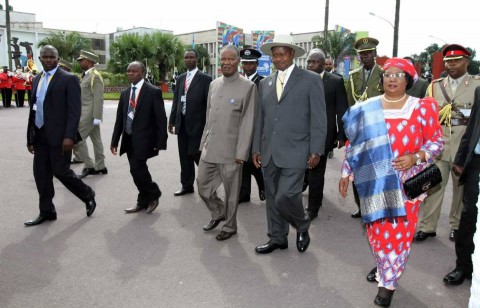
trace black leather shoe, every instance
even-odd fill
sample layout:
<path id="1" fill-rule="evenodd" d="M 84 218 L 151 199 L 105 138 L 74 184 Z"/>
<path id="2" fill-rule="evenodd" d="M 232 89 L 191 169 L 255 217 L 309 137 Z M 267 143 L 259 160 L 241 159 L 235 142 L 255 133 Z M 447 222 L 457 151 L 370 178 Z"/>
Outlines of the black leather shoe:
<path id="1" fill-rule="evenodd" d="M 255 252 L 259 254 L 268 254 L 276 250 L 277 249 L 281 249 L 281 250 L 289 248 L 288 247 L 288 243 L 284 244 L 280 244 L 274 243 L 271 241 L 270 241 L 265 244 L 258 246 L 255 248 Z"/>
<path id="2" fill-rule="evenodd" d="M 46 221 L 53 221 L 57 219 L 56 213 L 48 216 L 42 215 L 44 216 L 40 215 L 37 218 L 29 220 L 24 223 L 25 226 L 33 226 L 41 224 Z"/>
<path id="3" fill-rule="evenodd" d="M 209 231 L 217 227 L 219 223 L 223 220 L 225 219 L 223 218 L 222 218 L 215 220 L 211 220 L 207 225 L 203 226 L 203 230 L 205 231 Z"/>
<path id="4" fill-rule="evenodd" d="M 241 203 L 245 203 L 250 202 L 250 197 L 248 196 L 242 196 L 244 197 L 240 197 L 238 201 L 239 205 Z"/>
<path id="5" fill-rule="evenodd" d="M 366 277 L 367 281 L 372 282 L 376 282 L 376 279 L 377 267 L 374 267 L 367 275 Z"/>
<path id="6" fill-rule="evenodd" d="M 427 232 L 419 231 L 414 234 L 414 240 L 417 241 L 423 241 L 425 240 L 429 237 L 434 237 L 436 236 L 436 232 Z"/>
<path id="7" fill-rule="evenodd" d="M 446 275 L 443 279 L 443 282 L 449 285 L 459 285 L 463 283 L 465 279 L 470 279 L 472 278 L 472 274 L 471 272 L 467 273 L 462 270 L 456 269 Z"/>
<path id="8" fill-rule="evenodd" d="M 124 210 L 127 214 L 131 213 L 135 213 L 146 209 L 146 207 L 143 207 L 137 204 L 135 207 L 128 208 Z"/>
<path id="9" fill-rule="evenodd" d="M 297 246 L 297 250 L 302 253 L 306 251 L 310 243 L 310 238 L 307 230 L 304 232 L 298 232 L 297 235 L 297 240 L 296 242 Z"/>
<path id="10" fill-rule="evenodd" d="M 388 299 L 382 297 L 378 295 L 377 295 L 374 300 L 374 304 L 381 307 L 389 307 L 391 304 L 392 297 L 391 297 Z"/>
<path id="11" fill-rule="evenodd" d="M 154 200 L 149 202 L 146 212 L 148 213 L 152 213 L 157 207 L 159 203 L 159 198 L 158 198 Z"/>
<path id="12" fill-rule="evenodd" d="M 311 212 L 313 211 L 308 210 L 306 211 L 308 216 L 310 220 L 311 221 L 312 221 L 319 216 L 317 215 L 319 214 L 315 213 Z"/>
<path id="13" fill-rule="evenodd" d="M 94 196 L 95 198 L 95 193 L 93 190 L 93 194 L 91 198 L 91 199 L 86 202 L 86 213 L 87 217 L 90 217 L 93 213 L 95 210 L 96 206 L 96 202 Z"/>
<path id="14" fill-rule="evenodd" d="M 105 168 L 99 170 L 95 170 L 95 174 L 104 174 L 102 175 L 108 174 L 108 170 L 105 166 Z"/>
<path id="15" fill-rule="evenodd" d="M 262 202 L 263 201 L 266 199 L 265 192 L 264 190 L 259 190 L 259 198 Z"/>
<path id="16" fill-rule="evenodd" d="M 81 161 L 75 158 L 73 158 L 71 162 L 71 164 L 80 164 L 84 162 L 82 161 Z"/>
<path id="17" fill-rule="evenodd" d="M 223 241 L 228 239 L 232 236 L 238 232 L 234 231 L 236 232 L 230 232 L 222 231 L 218 234 L 217 234 L 215 238 L 219 241 Z"/>
<path id="18" fill-rule="evenodd" d="M 361 216 L 361 212 L 362 211 L 358 210 L 350 215 L 352 216 L 350 217 L 355 218 L 360 218 Z"/>
<path id="19" fill-rule="evenodd" d="M 449 236 L 449 240 L 455 242 L 455 241 L 457 234 L 458 230 L 452 229 L 450 232 Z"/>
<path id="20" fill-rule="evenodd" d="M 81 171 L 83 172 L 79 175 L 80 178 L 84 178 L 89 175 L 94 175 L 96 174 L 96 170 L 93 168 L 85 168 Z"/>
<path id="21" fill-rule="evenodd" d="M 186 188 L 182 187 L 180 191 L 174 192 L 174 196 L 182 196 L 188 194 L 194 193 L 194 189 L 192 188 Z"/>

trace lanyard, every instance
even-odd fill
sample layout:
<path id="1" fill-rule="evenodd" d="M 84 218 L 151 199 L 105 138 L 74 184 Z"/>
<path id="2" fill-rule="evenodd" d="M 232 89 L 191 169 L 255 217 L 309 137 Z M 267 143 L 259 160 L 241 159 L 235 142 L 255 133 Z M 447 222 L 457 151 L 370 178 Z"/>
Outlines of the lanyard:
<path id="1" fill-rule="evenodd" d="M 140 94 L 141 88 L 139 88 L 138 91 L 138 93 L 136 93 L 135 101 L 134 102 L 131 98 L 131 95 L 129 101 L 131 106 L 132 106 L 135 111 L 137 105 L 139 96 Z M 133 92 L 133 89 L 132 90 Z"/>

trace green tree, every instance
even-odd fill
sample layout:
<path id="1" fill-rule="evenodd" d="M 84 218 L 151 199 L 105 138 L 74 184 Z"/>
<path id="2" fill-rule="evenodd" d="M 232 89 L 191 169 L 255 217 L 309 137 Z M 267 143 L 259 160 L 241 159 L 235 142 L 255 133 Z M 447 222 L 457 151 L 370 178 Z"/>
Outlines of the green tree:
<path id="1" fill-rule="evenodd" d="M 157 32 L 150 35 L 146 35 L 145 38 L 149 42 L 153 49 L 153 53 L 151 58 L 152 62 L 156 66 L 156 70 L 152 70 L 157 79 L 163 82 L 167 81 L 168 75 L 173 73 L 173 70 L 177 63 L 183 63 L 182 59 L 184 55 L 185 49 L 179 38 L 178 38 L 171 34 L 165 33 Z"/>
<path id="2" fill-rule="evenodd" d="M 50 35 L 45 38 L 38 43 L 38 47 L 42 47 L 46 45 L 51 45 L 55 47 L 58 51 L 59 57 L 66 60 L 70 62 L 74 62 L 79 55 L 81 50 L 86 50 L 90 51 L 92 44 L 91 40 L 82 36 L 77 32 L 71 32 L 67 34 L 60 32 L 51 32 Z"/>
<path id="3" fill-rule="evenodd" d="M 108 65 L 109 72 L 118 73 L 125 73 L 129 64 L 134 61 L 141 61 L 145 64 L 154 54 L 154 48 L 150 40 L 143 36 L 140 36 L 136 34 L 127 34 L 119 37 L 110 45 L 110 59 Z"/>
<path id="4" fill-rule="evenodd" d="M 198 64 L 197 62 L 198 68 L 202 71 L 204 71 L 205 66 L 206 67 L 208 68 L 210 65 L 210 57 L 206 48 L 201 45 L 196 45 L 194 49 L 195 49 L 198 55 Z"/>
<path id="5" fill-rule="evenodd" d="M 342 56 L 352 56 L 356 55 L 356 50 L 352 47 L 355 42 L 355 35 L 352 33 L 329 31 L 326 37 L 316 36 L 312 37 L 312 41 L 315 47 L 322 49 L 325 54 L 330 56 L 335 60 Z"/>

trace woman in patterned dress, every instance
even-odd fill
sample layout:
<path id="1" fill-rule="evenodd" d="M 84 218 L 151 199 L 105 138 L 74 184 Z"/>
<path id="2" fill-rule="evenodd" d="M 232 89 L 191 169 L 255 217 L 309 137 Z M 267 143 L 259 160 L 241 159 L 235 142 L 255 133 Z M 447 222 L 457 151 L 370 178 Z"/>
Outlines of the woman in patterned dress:
<path id="1" fill-rule="evenodd" d="M 368 237 L 377 266 L 370 273 L 375 273 L 378 284 L 378 293 L 374 301 L 376 305 L 386 307 L 390 305 L 393 294 L 407 262 L 417 222 L 420 205 L 427 194 L 423 194 L 412 200 L 408 200 L 403 190 L 403 183 L 427 167 L 443 150 L 442 130 L 438 120 L 438 103 L 432 98 L 420 99 L 406 95 L 406 90 L 412 86 L 416 75 L 414 67 L 406 60 L 399 58 L 391 58 L 384 64 L 382 81 L 385 94 L 354 105 L 347 112 L 343 117 L 344 125 L 349 142 L 342 170 L 342 177 L 339 183 L 339 190 L 342 196 L 346 197 L 349 183 L 355 176 L 355 183 L 360 196 L 362 216 L 365 223 Z"/>

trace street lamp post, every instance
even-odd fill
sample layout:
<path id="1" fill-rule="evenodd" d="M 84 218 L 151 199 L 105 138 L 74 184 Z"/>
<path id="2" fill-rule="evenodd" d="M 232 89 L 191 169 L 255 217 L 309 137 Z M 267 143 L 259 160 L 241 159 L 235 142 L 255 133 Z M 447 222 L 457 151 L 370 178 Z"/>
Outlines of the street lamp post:
<path id="1" fill-rule="evenodd" d="M 397 56 L 398 50 L 398 24 L 396 28 L 394 25 L 394 24 L 387 19 L 372 12 L 369 12 L 370 15 L 374 16 L 383 20 L 389 24 L 392 28 L 394 32 L 393 47 L 392 56 L 395 57 Z M 395 20 L 396 24 L 398 23 L 397 19 L 396 21 Z"/>
<path id="2" fill-rule="evenodd" d="M 438 37 L 431 35 L 428 36 L 431 38 L 433 38 L 443 42 L 446 46 L 448 43 L 444 40 Z"/>

